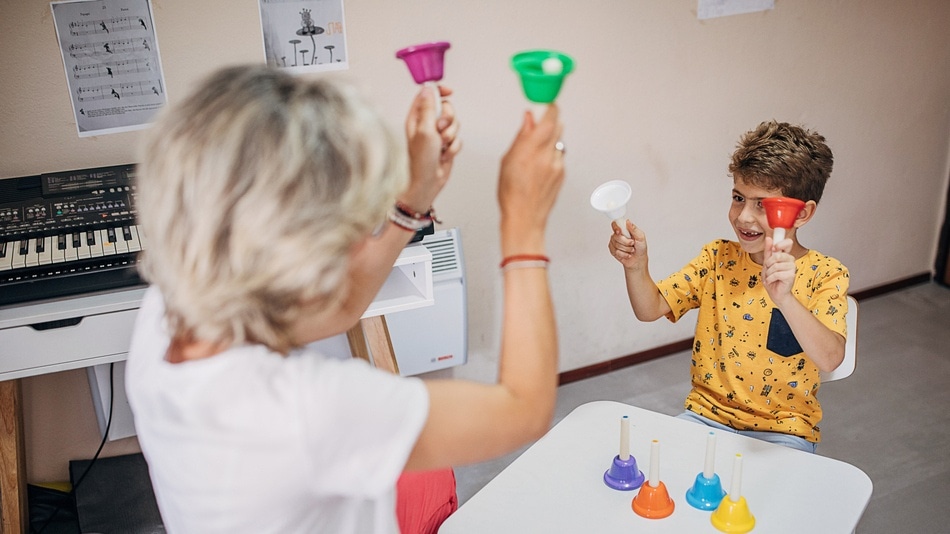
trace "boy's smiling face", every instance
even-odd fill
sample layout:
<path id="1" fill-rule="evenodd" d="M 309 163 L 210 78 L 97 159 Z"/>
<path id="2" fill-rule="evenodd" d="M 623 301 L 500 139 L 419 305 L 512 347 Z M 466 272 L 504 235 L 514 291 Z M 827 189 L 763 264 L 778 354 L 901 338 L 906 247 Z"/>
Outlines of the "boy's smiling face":
<path id="1" fill-rule="evenodd" d="M 782 196 L 782 192 L 778 190 L 767 190 L 747 183 L 740 177 L 735 177 L 732 192 L 732 200 L 729 212 L 729 218 L 738 240 L 743 250 L 750 254 L 754 261 L 761 264 L 764 256 L 765 242 L 765 236 L 772 236 L 772 230 L 768 224 L 765 210 L 760 202 L 764 198 Z"/>

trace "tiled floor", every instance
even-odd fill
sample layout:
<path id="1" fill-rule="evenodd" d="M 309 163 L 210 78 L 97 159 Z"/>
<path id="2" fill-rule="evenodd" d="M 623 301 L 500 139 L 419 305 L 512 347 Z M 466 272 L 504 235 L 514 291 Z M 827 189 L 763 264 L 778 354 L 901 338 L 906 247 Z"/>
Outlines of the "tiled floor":
<path id="1" fill-rule="evenodd" d="M 847 462 L 864 470 L 875 484 L 872 498 L 857 530 L 858 534 L 939 533 L 950 531 L 950 289 L 930 282 L 859 302 L 857 368 L 851 377 L 825 385 L 820 394 L 824 409 L 823 438 L 817 453 Z M 689 384 L 687 365 L 688 352 L 683 352 L 560 387 L 556 422 L 578 405 L 595 400 L 616 400 L 670 415 L 680 414 Z M 463 503 L 523 451 L 520 451 L 494 461 L 456 469 L 459 499 Z M 805 531 L 820 532 L 818 526 Z M 792 511 L 799 516 L 808 511 Z"/>

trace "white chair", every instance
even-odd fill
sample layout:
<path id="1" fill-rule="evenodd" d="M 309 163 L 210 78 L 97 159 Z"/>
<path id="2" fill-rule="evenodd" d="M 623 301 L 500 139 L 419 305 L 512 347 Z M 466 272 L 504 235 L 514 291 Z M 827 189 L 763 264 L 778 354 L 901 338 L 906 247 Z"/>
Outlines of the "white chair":
<path id="1" fill-rule="evenodd" d="M 847 336 L 844 359 L 840 365 L 834 370 L 830 372 L 821 372 L 821 378 L 822 382 L 828 382 L 845 378 L 851 375 L 855 369 L 856 361 L 857 328 L 858 310 L 858 306 L 857 302 L 850 294 L 847 298 L 848 302 L 848 312 L 846 317 L 847 325 Z"/>

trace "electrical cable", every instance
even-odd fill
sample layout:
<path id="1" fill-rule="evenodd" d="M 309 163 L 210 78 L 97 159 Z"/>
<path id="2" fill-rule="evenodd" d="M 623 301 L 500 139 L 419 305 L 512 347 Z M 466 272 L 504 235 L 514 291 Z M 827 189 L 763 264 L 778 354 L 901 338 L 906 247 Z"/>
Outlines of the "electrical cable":
<path id="1" fill-rule="evenodd" d="M 106 427 L 102 438 L 96 452 L 84 471 L 70 490 L 69 497 L 75 502 L 75 493 L 97 460 L 108 438 L 113 416 L 114 398 L 114 362 L 111 362 L 109 370 L 109 387 L 110 395 L 109 410 Z M 31 523 L 30 530 L 31 534 L 41 534 L 62 509 L 59 505 L 38 530 L 34 530 Z"/>

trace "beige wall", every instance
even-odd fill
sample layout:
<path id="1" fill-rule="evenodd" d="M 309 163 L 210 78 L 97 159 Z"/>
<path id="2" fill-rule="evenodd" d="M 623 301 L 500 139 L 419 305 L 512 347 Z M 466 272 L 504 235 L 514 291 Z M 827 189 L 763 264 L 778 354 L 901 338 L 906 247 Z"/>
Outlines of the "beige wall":
<path id="1" fill-rule="evenodd" d="M 708 239 L 732 236 L 726 218 L 730 186 L 725 167 L 738 135 L 768 118 L 803 123 L 824 133 L 836 155 L 836 167 L 816 218 L 800 233 L 805 244 L 840 258 L 851 270 L 856 291 L 932 270 L 947 184 L 950 134 L 950 3 L 943 0 L 896 2 L 888 0 L 779 0 L 770 12 L 698 21 L 695 1 L 543 0 L 438 2 L 365 0 L 345 2 L 350 70 L 334 74 L 362 85 L 396 129 L 416 88 L 394 51 L 409 44 L 440 39 L 451 40 L 444 83 L 455 88 L 465 146 L 452 180 L 436 205 L 446 224 L 462 228 L 470 296 L 470 364 L 447 373 L 485 381 L 495 378 L 497 359 L 500 284 L 494 194 L 498 159 L 515 132 L 524 103 L 508 61 L 513 52 L 528 48 L 553 47 L 573 55 L 578 66 L 561 93 L 569 176 L 551 221 L 549 247 L 562 350 L 561 370 L 569 370 L 690 337 L 693 322 L 638 324 L 628 309 L 620 269 L 605 252 L 609 221 L 588 206 L 589 193 L 603 181 L 622 177 L 635 186 L 627 214 L 648 232 L 654 276 L 660 277 L 684 265 Z M 0 178 L 134 161 L 139 133 L 77 138 L 47 0 L 0 0 Z M 223 64 L 263 61 L 255 0 L 153 0 L 169 100 L 175 103 L 198 77 Z M 25 380 L 31 480 L 65 478 L 65 460 L 91 456 L 98 436 L 83 371 Z M 133 438 L 112 444 L 106 453 L 136 448 Z"/>

